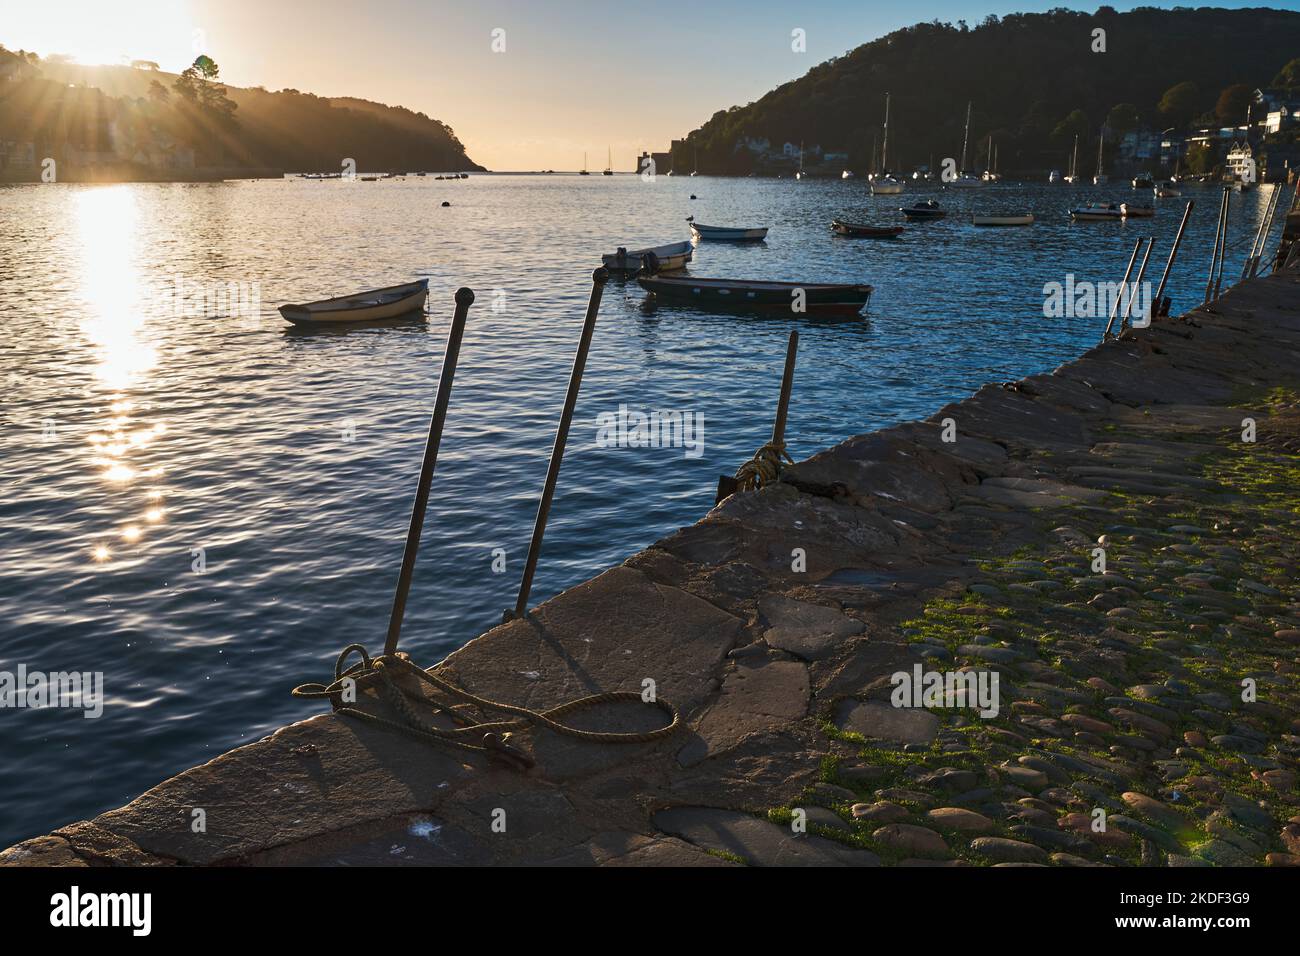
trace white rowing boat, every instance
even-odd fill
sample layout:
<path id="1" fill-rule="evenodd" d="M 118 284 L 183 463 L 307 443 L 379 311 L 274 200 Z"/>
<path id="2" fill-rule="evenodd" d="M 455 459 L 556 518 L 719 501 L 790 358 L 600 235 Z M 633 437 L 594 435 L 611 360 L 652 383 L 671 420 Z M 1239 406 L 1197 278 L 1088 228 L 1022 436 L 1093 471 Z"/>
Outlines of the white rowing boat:
<path id="1" fill-rule="evenodd" d="M 622 274 L 636 273 L 643 265 L 653 266 L 650 272 L 665 272 L 681 270 L 692 260 L 694 247 L 691 241 L 687 240 L 682 242 L 635 250 L 631 250 L 621 247 L 613 254 L 606 254 L 602 256 L 603 265 L 611 271 Z M 649 263 L 643 263 L 643 259 L 649 259 Z"/>
<path id="2" fill-rule="evenodd" d="M 761 241 L 766 237 L 768 231 L 767 227 L 722 227 L 702 224 L 691 222 L 691 230 L 697 240 L 752 242 Z"/>
<path id="3" fill-rule="evenodd" d="M 972 224 L 976 226 L 1022 226 L 1034 224 L 1034 214 L 1002 215 L 977 215 L 972 215 Z"/>
<path id="4" fill-rule="evenodd" d="M 411 283 L 302 304 L 288 304 L 278 308 L 282 317 L 293 324 L 310 324 L 328 322 L 358 322 L 397 318 L 423 309 L 428 293 L 428 279 L 423 279 Z"/>

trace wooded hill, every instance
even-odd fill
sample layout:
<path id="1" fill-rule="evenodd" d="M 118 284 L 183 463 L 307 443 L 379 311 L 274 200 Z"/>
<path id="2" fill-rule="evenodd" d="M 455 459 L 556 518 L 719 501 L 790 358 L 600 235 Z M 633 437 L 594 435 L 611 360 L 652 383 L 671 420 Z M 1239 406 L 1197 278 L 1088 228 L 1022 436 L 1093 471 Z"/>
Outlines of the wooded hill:
<path id="1" fill-rule="evenodd" d="M 181 147 L 192 149 L 196 166 L 338 172 L 344 158 L 355 158 L 359 170 L 475 171 L 484 168 L 470 160 L 450 126 L 416 111 L 355 98 L 328 98 L 292 90 L 224 87 L 215 71 L 209 76 L 197 70 L 188 89 L 182 76 L 145 67 L 90 67 L 27 56 L 20 74 L 13 65 L 19 56 L 0 47 L 0 71 L 8 61 L 13 77 L 0 83 L 0 141 L 36 142 L 39 155 L 61 156 L 69 146 L 79 155 L 113 153 L 127 160 Z"/>
<path id="2" fill-rule="evenodd" d="M 1155 130 L 1218 119 L 1213 112 L 1226 88 L 1241 84 L 1253 89 L 1268 86 L 1300 51 L 1300 13 L 1268 9 L 1139 9 L 1124 14 L 1104 6 L 1093 14 L 1063 10 L 988 18 L 978 26 L 930 22 L 902 29 L 825 62 L 749 104 L 720 111 L 690 135 L 674 160 L 675 168 L 690 168 L 696 144 L 701 172 L 743 174 L 755 167 L 755 154 L 734 149 L 739 138 L 768 139 L 775 148 L 788 141 L 850 152 L 850 166 L 861 171 L 871 166 L 872 140 L 883 122 L 885 92 L 891 93 L 889 166 L 901 170 L 960 155 L 967 102 L 973 101 L 968 167 L 983 169 L 988 134 L 998 145 L 999 168 L 1010 171 L 1064 167 L 1076 131 L 1080 132 L 1080 166 L 1091 170 L 1099 131 L 1113 110 Z M 1095 29 L 1104 30 L 1105 52 L 1093 52 Z M 1185 83 L 1192 85 L 1166 100 L 1171 89 Z"/>

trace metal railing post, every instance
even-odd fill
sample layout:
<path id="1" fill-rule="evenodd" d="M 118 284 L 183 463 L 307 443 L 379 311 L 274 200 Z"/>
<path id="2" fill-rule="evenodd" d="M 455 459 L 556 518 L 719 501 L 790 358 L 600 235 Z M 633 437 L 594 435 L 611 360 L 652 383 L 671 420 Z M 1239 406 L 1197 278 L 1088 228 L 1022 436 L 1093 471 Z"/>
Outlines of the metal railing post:
<path id="1" fill-rule="evenodd" d="M 1140 237 L 1136 242 L 1120 287 L 1120 295 L 1115 299 L 1102 339 L 1103 343 L 1112 339 L 1112 327 L 1117 316 L 1124 293 L 1127 288 L 1128 281 L 1143 241 Z"/>
<path id="2" fill-rule="evenodd" d="M 1120 332 L 1130 328 L 1130 319 L 1134 302 L 1138 296 L 1141 285 L 1154 244 L 1154 236 L 1148 238 L 1146 248 L 1138 274 L 1134 282 L 1132 290 L 1129 294 L 1125 312 L 1121 322 Z"/>
<path id="3" fill-rule="evenodd" d="M 526 563 L 513 616 L 519 619 L 525 615 L 551 505 L 580 388 L 599 310 L 603 289 L 609 277 L 609 271 L 602 267 L 595 270 L 592 276 L 593 285 L 578 348 L 574 360 L 564 406 L 555 439 L 542 495 L 539 505 Z M 512 617 L 508 610 L 505 615 L 506 621 Z"/>
<path id="4" fill-rule="evenodd" d="M 396 652 L 427 507 L 429 490 L 436 463 L 468 310 L 475 297 L 471 289 L 463 287 L 455 293 L 455 309 L 448 335 L 433 415 L 431 420 L 397 586 L 394 596 L 384 653 L 391 656 Z"/>
<path id="5" fill-rule="evenodd" d="M 1157 290 L 1153 304 L 1155 311 L 1155 315 L 1167 314 L 1168 310 L 1163 307 L 1163 294 L 1183 238 L 1194 204 L 1194 200 L 1189 200 L 1186 205 L 1184 214 L 1178 230 L 1163 274 Z"/>

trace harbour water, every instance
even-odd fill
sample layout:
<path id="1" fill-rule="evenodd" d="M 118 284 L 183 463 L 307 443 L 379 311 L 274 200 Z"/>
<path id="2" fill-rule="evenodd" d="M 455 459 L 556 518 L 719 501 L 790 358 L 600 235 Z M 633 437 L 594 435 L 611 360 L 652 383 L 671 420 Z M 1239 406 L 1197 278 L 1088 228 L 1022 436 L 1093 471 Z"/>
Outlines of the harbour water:
<path id="1" fill-rule="evenodd" d="M 1148 220 L 1070 224 L 1064 211 L 1092 199 L 1152 201 L 1119 183 L 1102 189 L 1005 184 L 955 192 L 911 185 L 903 196 L 871 198 L 865 182 L 558 175 L 347 182 L 266 181 L 202 185 L 32 186 L 0 188 L 0 370 L 5 384 L 0 449 L 0 671 L 102 673 L 103 716 L 64 707 L 1 708 L 0 846 L 118 805 L 170 775 L 321 709 L 287 694 L 295 683 L 326 678 L 343 644 L 381 647 L 456 287 L 475 291 L 403 636 L 403 648 L 428 665 L 497 622 L 514 598 L 591 280 L 601 252 L 687 238 L 687 215 L 709 224 L 770 226 L 766 244 L 700 246 L 691 271 L 704 276 L 873 283 L 877 291 L 860 322 L 712 314 L 650 305 L 635 282 L 608 284 L 533 594 L 534 604 L 620 561 L 708 510 L 719 473 L 730 473 L 767 438 L 789 328 L 802 335 L 787 440 L 796 459 L 857 433 L 925 415 L 984 384 L 1048 370 L 1097 341 L 1105 316 L 1045 317 L 1045 289 L 1050 283 L 1119 281 L 1137 236 L 1158 237 L 1148 277 L 1157 280 L 1187 198 L 1198 203 L 1168 290 L 1177 312 L 1202 299 L 1220 192 L 1192 186 Z M 405 281 L 428 276 L 433 291 L 428 322 L 317 332 L 291 330 L 275 306 Z M 631 412 L 683 413 L 702 425 L 702 447 L 637 448 L 601 441 L 598 419 Z M 951 209 L 947 220 L 910 225 L 899 241 L 834 238 L 830 218 L 898 223 L 897 206 L 933 195 Z M 1272 187 L 1234 196 L 1225 279 L 1235 280 Z M 970 212 L 1036 212 L 1032 228 L 974 229 Z"/>

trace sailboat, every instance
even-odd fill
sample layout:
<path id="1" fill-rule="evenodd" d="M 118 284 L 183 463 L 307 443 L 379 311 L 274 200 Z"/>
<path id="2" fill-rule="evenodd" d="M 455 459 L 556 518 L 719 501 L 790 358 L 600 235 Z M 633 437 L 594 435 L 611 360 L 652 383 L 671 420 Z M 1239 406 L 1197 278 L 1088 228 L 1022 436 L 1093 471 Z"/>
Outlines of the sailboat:
<path id="1" fill-rule="evenodd" d="M 969 135 L 972 105 L 968 100 L 968 106 L 960 167 L 956 178 L 946 185 L 956 188 L 969 188 L 981 185 L 982 181 L 977 177 L 965 172 Z"/>
<path id="2" fill-rule="evenodd" d="M 1103 168 L 1104 126 L 1099 137 L 1097 168 L 1096 174 L 1093 178 L 1093 185 L 1103 185 L 1108 183 L 1108 176 L 1104 173 Z"/>
<path id="3" fill-rule="evenodd" d="M 801 141 L 799 151 L 799 168 L 795 175 L 796 180 L 802 180 L 806 178 L 806 173 L 804 172 L 803 153 L 803 145 Z"/>
<path id="4" fill-rule="evenodd" d="M 992 140 L 991 132 L 988 137 L 988 143 L 986 151 L 986 160 L 988 165 L 981 178 L 985 182 L 995 182 L 999 180 L 1000 176 L 996 171 L 996 147 Z"/>
<path id="5" fill-rule="evenodd" d="M 1077 171 L 1077 160 L 1078 134 L 1075 134 L 1072 155 L 1068 174 L 1065 178 L 1065 182 L 1071 184 L 1077 183 L 1079 178 Z"/>
<path id="6" fill-rule="evenodd" d="M 692 177 L 698 176 L 698 144 L 694 144 L 694 152 L 693 169 L 689 175 Z"/>
<path id="7" fill-rule="evenodd" d="M 905 185 L 888 173 L 887 157 L 889 126 L 890 94 L 886 92 L 885 112 L 881 158 L 881 165 L 882 175 L 872 182 L 871 189 L 873 195 L 893 195 L 902 193 Z"/>
<path id="8" fill-rule="evenodd" d="M 609 148 L 607 162 L 607 166 L 603 171 L 602 175 L 607 176 L 613 176 L 612 163 L 612 147 Z"/>
<path id="9" fill-rule="evenodd" d="M 588 153 L 584 152 L 584 159 L 582 168 L 579 172 L 579 175 L 584 176 L 591 175 L 587 169 L 587 154 Z"/>

